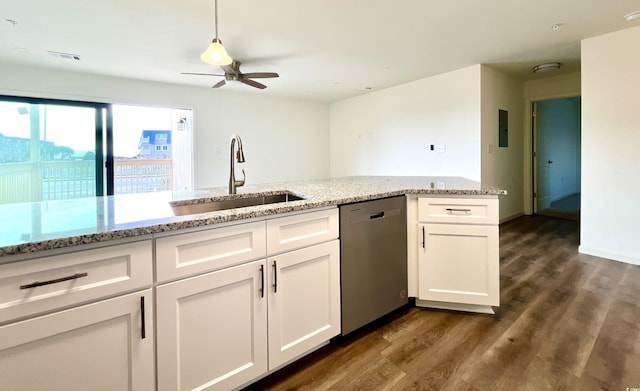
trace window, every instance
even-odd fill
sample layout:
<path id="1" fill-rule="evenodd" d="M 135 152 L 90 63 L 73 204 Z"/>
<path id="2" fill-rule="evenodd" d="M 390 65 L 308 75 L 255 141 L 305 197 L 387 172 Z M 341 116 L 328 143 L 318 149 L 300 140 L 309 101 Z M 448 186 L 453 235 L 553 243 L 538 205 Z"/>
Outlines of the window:
<path id="1" fill-rule="evenodd" d="M 33 98 L 0 96 L 0 203 L 39 201 L 154 191 L 191 189 L 193 185 L 192 162 L 191 110 L 184 109 L 155 108 Z"/>

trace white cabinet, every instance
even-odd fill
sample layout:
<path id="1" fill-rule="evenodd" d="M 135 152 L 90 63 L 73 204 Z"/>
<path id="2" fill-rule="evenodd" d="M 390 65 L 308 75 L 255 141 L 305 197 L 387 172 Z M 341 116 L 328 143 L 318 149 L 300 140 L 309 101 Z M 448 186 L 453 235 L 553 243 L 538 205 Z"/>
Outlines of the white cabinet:
<path id="1" fill-rule="evenodd" d="M 329 242 L 271 257 L 267 261 L 269 273 L 268 317 L 269 321 L 269 369 L 273 370 L 311 350 L 340 333 L 340 287 L 339 240 Z"/>
<path id="2" fill-rule="evenodd" d="M 152 286 L 152 246 L 151 239 L 139 242 L 127 243 L 22 261 L 0 265 L 0 324 L 16 319 L 52 311 L 56 309 L 84 303 L 104 297 Z"/>
<path id="3" fill-rule="evenodd" d="M 241 385 L 267 372 L 267 297 L 263 286 L 266 282 L 265 261 L 261 260 L 225 269 L 163 285 L 157 288 L 158 390 L 227 390 Z"/>
<path id="4" fill-rule="evenodd" d="M 420 306 L 489 313 L 493 313 L 491 306 L 499 306 L 499 251 L 498 198 L 441 198 L 419 197 L 417 201 L 417 242 L 417 287 L 413 293 L 417 295 L 416 305 Z"/>
<path id="5" fill-rule="evenodd" d="M 340 332 L 338 209 L 331 209 L 298 214 L 231 226 L 156 238 L 157 282 L 195 273 L 201 274 L 158 285 L 157 290 L 157 336 L 158 390 L 226 390 L 242 386 L 322 345 Z"/>
<path id="6" fill-rule="evenodd" d="M 152 291 L 152 245 L 150 240 L 87 249 L 81 246 L 79 251 L 0 265 L 0 364 L 0 390 L 151 390 L 155 388 L 154 362 L 154 307 Z"/>
<path id="7" fill-rule="evenodd" d="M 156 282 L 159 283 L 240 264 L 247 261 L 266 257 L 266 240 L 265 221 L 260 221 L 179 234 L 161 237 L 155 239 L 156 255 Z"/>
<path id="8" fill-rule="evenodd" d="M 337 209 L 324 210 L 276 218 L 267 221 L 267 253 L 271 255 L 293 250 L 309 246 L 338 238 L 339 234 L 339 214 Z"/>
<path id="9" fill-rule="evenodd" d="M 53 390 L 78 391 L 93 390 L 135 390 L 146 391 L 154 389 L 154 367 L 153 304 L 151 289 L 33 318 L 0 327 L 0 390 Z"/>

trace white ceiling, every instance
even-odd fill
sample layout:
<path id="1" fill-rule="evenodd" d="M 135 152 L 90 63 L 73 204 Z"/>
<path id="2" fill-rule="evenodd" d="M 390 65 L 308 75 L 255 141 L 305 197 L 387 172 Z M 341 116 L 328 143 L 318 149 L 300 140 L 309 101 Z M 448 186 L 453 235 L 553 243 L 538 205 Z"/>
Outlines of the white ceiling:
<path id="1" fill-rule="evenodd" d="M 580 71 L 580 39 L 640 25 L 640 21 L 628 22 L 623 19 L 624 14 L 640 10 L 640 0 L 340 0 L 219 0 L 219 35 L 232 58 L 242 61 L 242 72 L 273 71 L 280 73 L 280 79 L 262 79 L 268 88 L 262 91 L 243 85 L 222 87 L 263 94 L 332 101 L 367 93 L 366 88 L 376 90 L 480 63 L 488 64 L 524 80 L 551 75 L 532 75 L 532 65 L 557 60 L 563 67 L 556 74 Z M 12 0 L 3 2 L 0 13 L 0 61 L 66 69 L 76 71 L 207 87 L 218 81 L 217 77 L 180 75 L 180 72 L 219 72 L 218 68 L 204 63 L 198 58 L 214 35 L 214 0 Z M 81 61 L 65 60 L 48 55 L 47 50 L 81 55 Z M 5 19 L 17 21 L 15 25 Z"/>

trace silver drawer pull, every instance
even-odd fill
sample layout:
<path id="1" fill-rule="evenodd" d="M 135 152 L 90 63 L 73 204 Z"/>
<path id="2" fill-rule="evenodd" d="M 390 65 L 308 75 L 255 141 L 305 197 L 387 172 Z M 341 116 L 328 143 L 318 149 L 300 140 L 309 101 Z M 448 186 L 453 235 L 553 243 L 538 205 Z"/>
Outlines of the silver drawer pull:
<path id="1" fill-rule="evenodd" d="M 32 283 L 20 286 L 21 290 L 33 288 L 48 285 L 76 279 L 88 276 L 88 273 L 77 273 L 73 275 L 56 279 L 41 282 L 37 281 Z"/>
<path id="2" fill-rule="evenodd" d="M 463 209 L 451 208 L 447 208 L 445 209 L 449 212 L 471 212 L 471 209 Z"/>

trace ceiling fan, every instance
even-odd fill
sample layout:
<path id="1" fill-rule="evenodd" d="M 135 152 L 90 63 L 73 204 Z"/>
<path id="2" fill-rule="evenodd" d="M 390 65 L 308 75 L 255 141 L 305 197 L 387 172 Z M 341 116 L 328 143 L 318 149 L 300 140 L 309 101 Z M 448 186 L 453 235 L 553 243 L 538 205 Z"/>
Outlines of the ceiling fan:
<path id="1" fill-rule="evenodd" d="M 230 82 L 239 82 L 260 89 L 264 89 L 268 86 L 251 79 L 258 78 L 275 78 L 279 77 L 278 73 L 272 72 L 262 72 L 242 73 L 240 70 L 241 63 L 234 59 L 230 65 L 220 65 L 225 74 L 201 73 L 184 72 L 180 74 L 189 75 L 220 76 L 224 76 L 224 79 L 213 85 L 212 88 L 219 88 Z"/>

